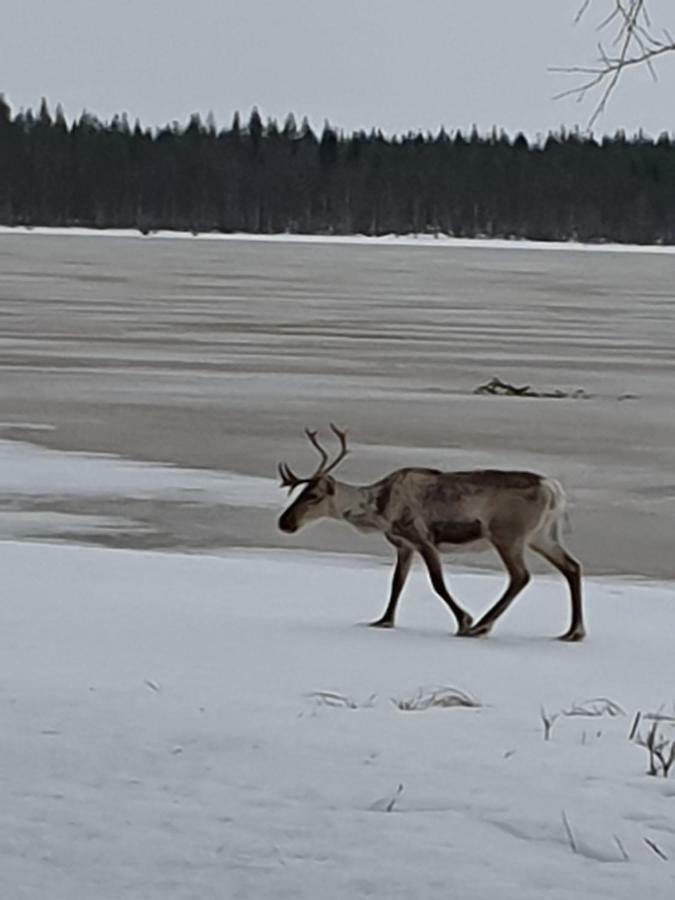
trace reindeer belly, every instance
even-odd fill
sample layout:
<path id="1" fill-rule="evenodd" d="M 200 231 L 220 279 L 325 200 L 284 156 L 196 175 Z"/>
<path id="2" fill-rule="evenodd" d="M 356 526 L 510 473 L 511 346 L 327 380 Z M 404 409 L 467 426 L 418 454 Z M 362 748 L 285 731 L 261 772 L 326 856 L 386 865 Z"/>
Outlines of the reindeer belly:
<path id="1" fill-rule="evenodd" d="M 440 549 L 483 549 L 485 545 L 483 529 L 481 522 L 477 520 L 469 521 L 451 521 L 434 522 L 430 530 L 433 543 Z"/>

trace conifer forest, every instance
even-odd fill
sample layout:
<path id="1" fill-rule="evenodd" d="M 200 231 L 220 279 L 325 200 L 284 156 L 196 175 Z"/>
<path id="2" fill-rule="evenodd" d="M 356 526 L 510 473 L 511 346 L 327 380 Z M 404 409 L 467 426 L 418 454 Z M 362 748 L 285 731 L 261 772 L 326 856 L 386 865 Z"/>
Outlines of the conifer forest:
<path id="1" fill-rule="evenodd" d="M 213 118 L 193 115 L 187 123 L 151 129 L 120 115 L 105 123 L 86 111 L 69 123 L 58 105 L 52 112 L 44 99 L 38 111 L 14 111 L 0 94 L 0 225 L 65 226 L 206 232 L 361 234 L 365 235 L 439 233 L 456 236 L 671 244 L 675 243 L 675 142 L 666 132 L 656 138 L 620 133 L 602 137 L 563 131 L 534 139 L 493 129 L 490 133 L 447 131 L 387 136 L 376 130 L 345 134 L 326 124 L 319 134 L 289 115 L 284 123 L 264 122 L 255 108 L 245 122 L 236 114 L 229 127 L 219 128 Z"/>

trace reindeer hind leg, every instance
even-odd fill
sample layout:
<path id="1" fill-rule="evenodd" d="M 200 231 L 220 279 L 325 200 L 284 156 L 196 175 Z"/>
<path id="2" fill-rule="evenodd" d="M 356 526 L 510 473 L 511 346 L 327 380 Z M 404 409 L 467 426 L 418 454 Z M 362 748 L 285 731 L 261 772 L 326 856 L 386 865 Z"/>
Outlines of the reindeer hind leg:
<path id="1" fill-rule="evenodd" d="M 581 575 L 582 570 L 580 563 L 565 550 L 552 533 L 547 535 L 539 535 L 529 543 L 530 548 L 544 558 L 562 573 L 568 584 L 570 593 L 571 611 L 571 620 L 569 628 L 560 636 L 560 640 L 572 642 L 583 640 L 586 634 L 583 618 Z"/>
<path id="2" fill-rule="evenodd" d="M 529 582 L 530 576 L 524 561 L 524 548 L 520 542 L 514 546 L 506 542 L 495 542 L 494 545 L 504 564 L 509 576 L 509 582 L 504 592 L 497 602 L 484 614 L 478 622 L 469 629 L 467 636 L 474 637 L 487 635 L 496 621 L 508 608 Z"/>

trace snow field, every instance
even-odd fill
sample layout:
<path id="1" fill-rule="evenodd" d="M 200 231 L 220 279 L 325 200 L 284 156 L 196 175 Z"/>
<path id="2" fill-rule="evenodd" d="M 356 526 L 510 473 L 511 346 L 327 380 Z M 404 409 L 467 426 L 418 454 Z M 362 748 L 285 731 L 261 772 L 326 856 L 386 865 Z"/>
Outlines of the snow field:
<path id="1" fill-rule="evenodd" d="M 218 557 L 168 555 L 36 544 L 0 543 L 3 577 L 0 631 L 3 762 L 0 772 L 0 896 L 15 898 L 256 898 L 457 897 L 485 898 L 672 897 L 675 884 L 675 780 L 646 777 L 647 755 L 627 737 L 635 710 L 673 712 L 673 585 L 595 580 L 586 582 L 589 640 L 576 646 L 550 640 L 567 625 L 567 596 L 561 579 L 537 577 L 487 640 L 452 639 L 447 615 L 416 569 L 401 602 L 400 628 L 389 632 L 363 627 L 385 604 L 390 570 L 369 560 L 255 550 Z M 481 707 L 402 712 L 393 703 L 428 685 L 452 685 L 475 696 Z M 445 567 L 455 595 L 474 613 L 484 610 L 501 589 L 502 577 L 454 570 Z M 598 696 L 620 704 L 627 715 L 558 716 L 545 742 L 541 719 Z M 333 691 L 350 700 L 349 706 L 324 703 L 316 691 Z"/>

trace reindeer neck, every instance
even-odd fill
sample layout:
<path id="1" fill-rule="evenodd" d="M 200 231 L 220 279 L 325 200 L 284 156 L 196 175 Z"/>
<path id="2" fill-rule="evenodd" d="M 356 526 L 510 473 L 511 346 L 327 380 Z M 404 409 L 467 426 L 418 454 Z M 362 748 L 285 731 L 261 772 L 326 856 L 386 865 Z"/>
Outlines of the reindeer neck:
<path id="1" fill-rule="evenodd" d="M 341 482 L 335 481 L 335 495 L 334 499 L 335 517 L 343 520 L 361 530 L 370 530 L 378 528 L 371 496 L 370 486 L 356 486 Z"/>

